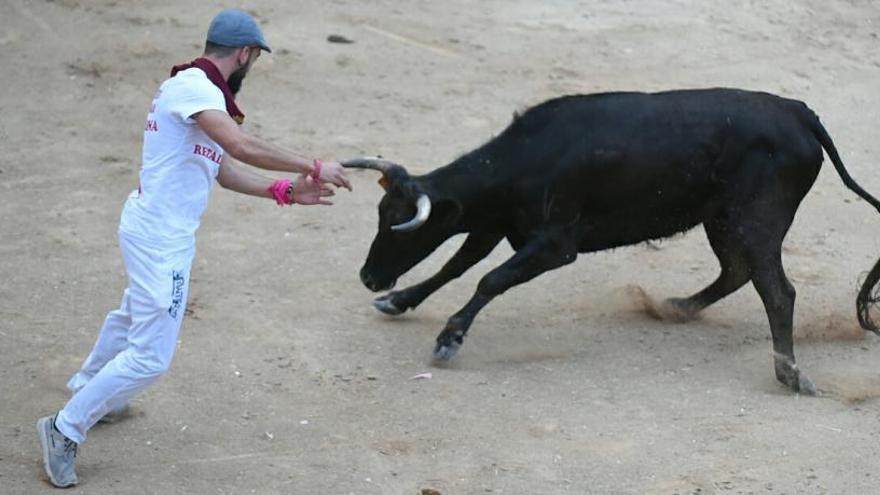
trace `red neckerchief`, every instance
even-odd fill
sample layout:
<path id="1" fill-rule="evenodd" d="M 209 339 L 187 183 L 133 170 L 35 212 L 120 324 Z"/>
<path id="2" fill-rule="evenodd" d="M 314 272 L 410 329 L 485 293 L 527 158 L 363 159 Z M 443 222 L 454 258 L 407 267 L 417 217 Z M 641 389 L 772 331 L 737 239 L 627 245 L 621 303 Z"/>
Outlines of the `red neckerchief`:
<path id="1" fill-rule="evenodd" d="M 208 78 L 224 95 L 227 112 L 239 125 L 243 123 L 245 117 L 234 101 L 234 97 L 226 81 L 219 70 L 211 61 L 206 58 L 200 57 L 187 64 L 183 64 L 174 66 L 171 71 L 172 78 L 180 71 L 195 67 L 204 71 Z"/>

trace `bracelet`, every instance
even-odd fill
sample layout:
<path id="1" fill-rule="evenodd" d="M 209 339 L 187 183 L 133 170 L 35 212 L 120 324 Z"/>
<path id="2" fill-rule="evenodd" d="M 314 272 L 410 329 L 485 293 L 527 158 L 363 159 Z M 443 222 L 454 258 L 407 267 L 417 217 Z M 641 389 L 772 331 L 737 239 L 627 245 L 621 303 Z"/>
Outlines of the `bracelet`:
<path id="1" fill-rule="evenodd" d="M 287 179 L 280 179 L 273 182 L 273 183 L 267 190 L 275 200 L 278 206 L 282 206 L 292 204 L 296 201 L 293 200 L 293 185 L 291 181 Z"/>
<path id="2" fill-rule="evenodd" d="M 313 164 L 313 169 L 309 175 L 317 182 L 321 181 L 320 180 L 320 176 L 322 165 L 322 161 L 319 159 L 314 159 Z"/>

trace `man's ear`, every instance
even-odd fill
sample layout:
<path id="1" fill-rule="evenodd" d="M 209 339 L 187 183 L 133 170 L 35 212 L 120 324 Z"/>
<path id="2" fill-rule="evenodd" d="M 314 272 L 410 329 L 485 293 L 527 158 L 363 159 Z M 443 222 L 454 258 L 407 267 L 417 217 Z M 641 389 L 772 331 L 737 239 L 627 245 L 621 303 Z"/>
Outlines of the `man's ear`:
<path id="1" fill-rule="evenodd" d="M 236 54 L 236 61 L 239 67 L 243 66 L 247 64 L 250 58 L 250 47 L 241 47 Z M 245 60 L 242 63 L 242 57 Z"/>

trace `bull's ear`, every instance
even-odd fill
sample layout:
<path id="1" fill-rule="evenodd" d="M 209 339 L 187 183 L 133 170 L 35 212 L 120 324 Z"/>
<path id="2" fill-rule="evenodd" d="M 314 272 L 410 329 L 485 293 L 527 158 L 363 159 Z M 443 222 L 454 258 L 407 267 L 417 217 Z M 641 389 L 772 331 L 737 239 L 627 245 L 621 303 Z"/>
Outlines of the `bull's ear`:
<path id="1" fill-rule="evenodd" d="M 378 180 L 378 184 L 387 192 L 390 186 L 390 182 L 388 178 L 384 175 Z"/>
<path id="2" fill-rule="evenodd" d="M 449 199 L 442 199 L 434 202 L 434 206 L 431 214 L 444 225 L 450 227 L 457 225 L 461 220 L 463 211 L 463 207 L 460 202 Z"/>

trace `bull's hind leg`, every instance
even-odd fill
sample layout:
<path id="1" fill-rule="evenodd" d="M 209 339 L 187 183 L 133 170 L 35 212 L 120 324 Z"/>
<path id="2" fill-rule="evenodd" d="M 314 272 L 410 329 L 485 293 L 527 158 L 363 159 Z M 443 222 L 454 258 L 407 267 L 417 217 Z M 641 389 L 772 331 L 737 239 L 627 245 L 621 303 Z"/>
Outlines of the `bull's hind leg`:
<path id="1" fill-rule="evenodd" d="M 786 276 L 782 265 L 781 248 L 782 242 L 791 224 L 796 206 L 771 200 L 743 207 L 730 216 L 724 215 L 706 223 L 706 231 L 711 245 L 721 264 L 721 273 L 717 280 L 690 298 L 666 300 L 666 304 L 673 306 L 679 313 L 694 314 L 733 292 L 751 280 L 763 303 L 768 317 L 773 341 L 775 373 L 778 380 L 796 392 L 815 395 L 815 385 L 797 366 L 793 349 L 793 316 L 796 291 Z"/>
<path id="2" fill-rule="evenodd" d="M 775 374 L 778 380 L 795 391 L 811 395 L 816 393 L 815 385 L 797 366 L 793 349 L 793 314 L 796 291 L 785 275 L 781 259 L 781 244 L 770 249 L 754 249 L 752 260 L 753 271 L 752 281 L 765 306 L 771 329 L 774 353 Z"/>
<path id="3" fill-rule="evenodd" d="M 750 278 L 764 305 L 770 325 L 774 354 L 775 373 L 778 380 L 796 392 L 812 395 L 816 393 L 815 385 L 797 366 L 793 348 L 793 316 L 796 291 L 786 276 L 782 262 L 782 243 L 792 221 L 798 204 L 790 196 L 787 201 L 776 191 L 769 191 L 749 206 L 742 208 L 731 225 L 735 227 L 731 232 L 737 232 L 749 267 Z"/>
<path id="4" fill-rule="evenodd" d="M 709 242 L 720 263 L 721 273 L 715 281 L 697 293 L 687 298 L 670 298 L 665 300 L 658 312 L 660 317 L 674 321 L 685 322 L 694 318 L 700 311 L 737 290 L 750 280 L 750 270 L 742 243 L 736 237 L 736 232 L 724 218 L 717 218 L 707 221 L 704 225 Z"/>

